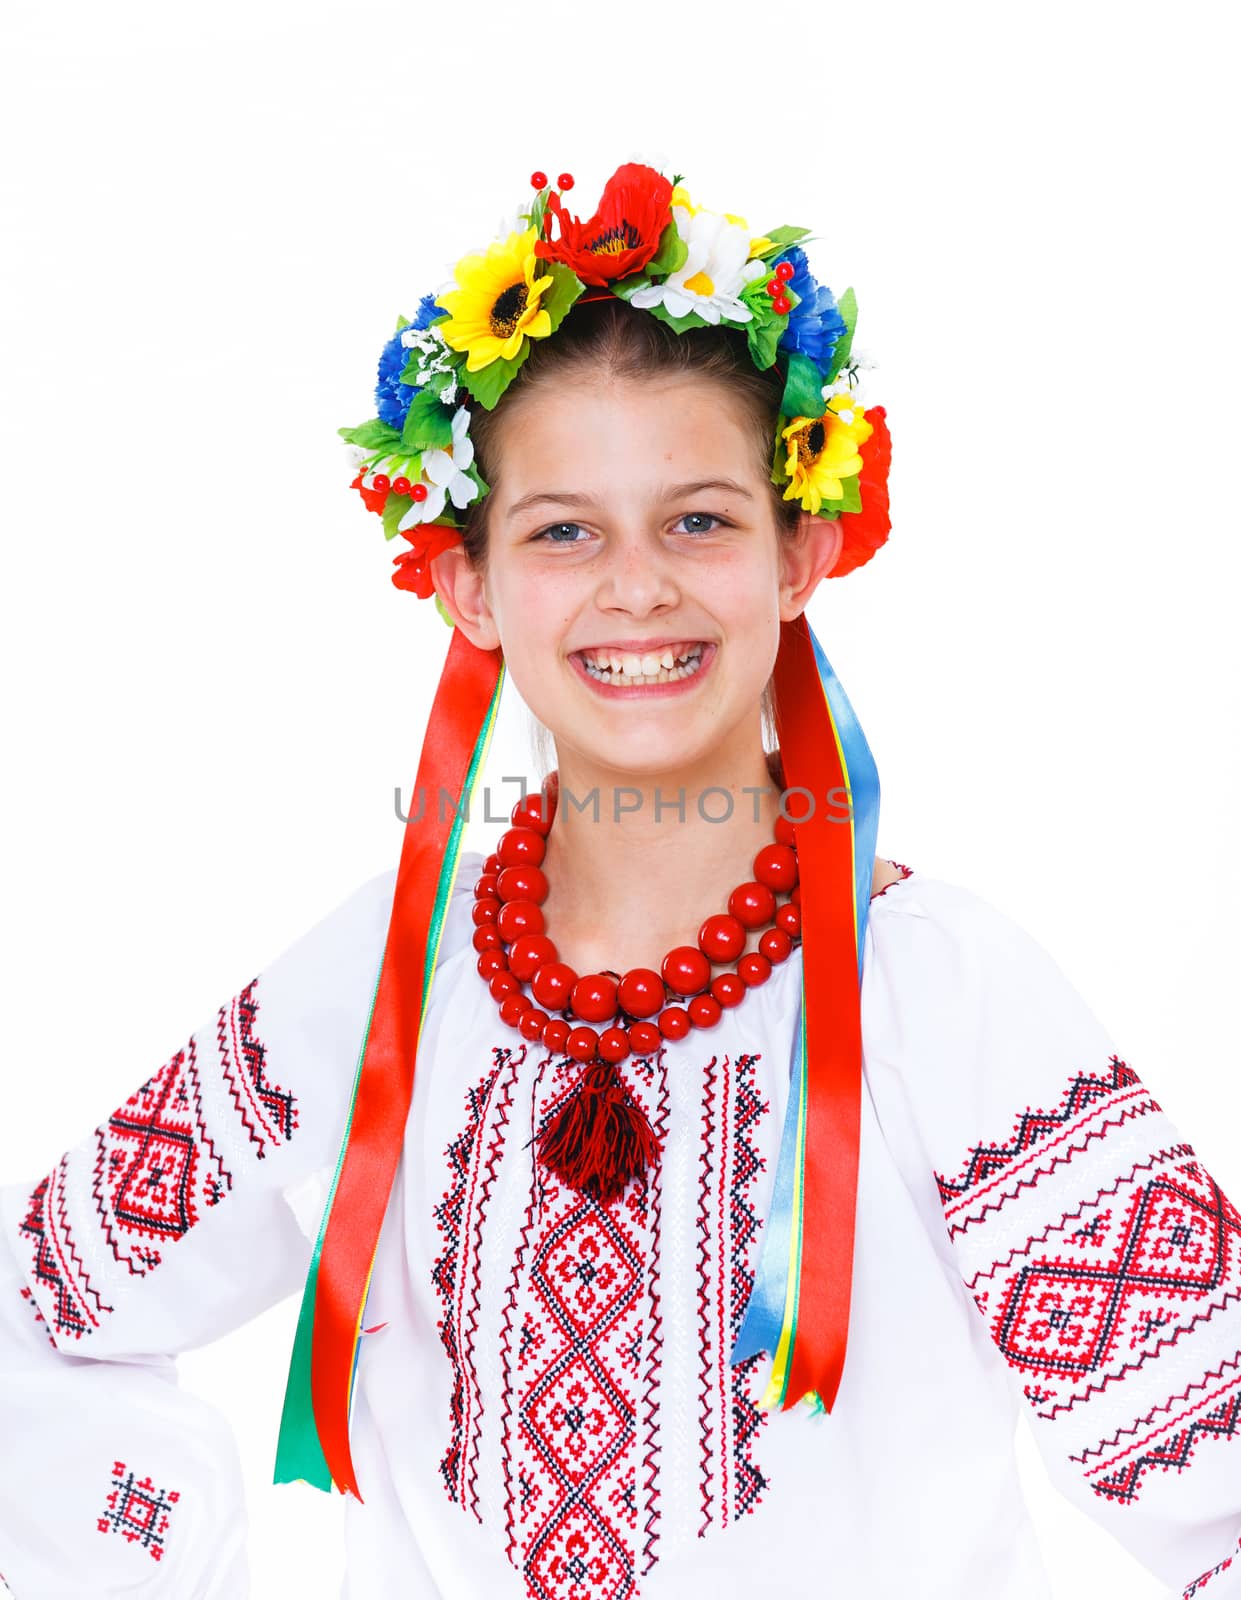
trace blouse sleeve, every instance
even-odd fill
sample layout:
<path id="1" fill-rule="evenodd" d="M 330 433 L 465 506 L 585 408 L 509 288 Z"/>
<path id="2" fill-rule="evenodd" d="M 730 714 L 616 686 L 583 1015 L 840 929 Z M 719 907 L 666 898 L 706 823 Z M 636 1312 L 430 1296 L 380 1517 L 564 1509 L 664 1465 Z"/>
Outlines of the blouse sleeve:
<path id="1" fill-rule="evenodd" d="M 36 1179 L 0 1185 L 0 1576 L 17 1600 L 146 1600 L 238 1600 L 248 1594 L 246 1503 L 231 1424 L 211 1406 L 180 1387 L 174 1354 L 209 1343 L 302 1288 L 352 1095 L 356 1064 L 385 941 L 395 879 L 391 871 L 365 883 L 223 1005 L 116 1109 Z"/>
<path id="2" fill-rule="evenodd" d="M 1048 952 L 1009 917 L 967 889 L 926 879 L 887 916 L 872 949 L 871 999 L 891 1022 L 879 1055 L 898 1068 L 912 1118 L 929 1222 L 986 1329 L 1026 1412 L 1041 1457 L 1056 1489 L 1114 1536 L 1176 1599 L 1241 1600 L 1241 1216 Z"/>

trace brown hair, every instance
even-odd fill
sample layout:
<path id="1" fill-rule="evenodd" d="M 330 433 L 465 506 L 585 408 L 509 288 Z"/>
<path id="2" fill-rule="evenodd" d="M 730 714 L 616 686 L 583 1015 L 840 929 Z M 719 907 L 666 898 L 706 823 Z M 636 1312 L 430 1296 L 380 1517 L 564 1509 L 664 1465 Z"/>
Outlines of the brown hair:
<path id="1" fill-rule="evenodd" d="M 530 354 L 493 410 L 472 404 L 470 426 L 478 471 L 494 493 L 500 471 L 498 427 L 503 418 L 543 386 L 582 376 L 636 380 L 695 376 L 724 385 L 740 403 L 763 479 L 769 482 L 783 383 L 775 365 L 761 372 L 752 363 L 744 330 L 722 326 L 694 328 L 678 333 L 648 311 L 613 297 L 575 306 L 550 338 L 532 342 Z M 486 571 L 490 493 L 471 505 L 462 527 L 463 550 L 479 574 Z M 772 506 L 778 537 L 791 537 L 800 516 L 798 501 L 783 499 L 780 489 L 771 484 Z M 775 745 L 774 685 L 769 681 L 760 702 L 766 749 Z M 540 725 L 536 725 L 536 740 L 543 763 L 550 766 L 548 747 Z"/>

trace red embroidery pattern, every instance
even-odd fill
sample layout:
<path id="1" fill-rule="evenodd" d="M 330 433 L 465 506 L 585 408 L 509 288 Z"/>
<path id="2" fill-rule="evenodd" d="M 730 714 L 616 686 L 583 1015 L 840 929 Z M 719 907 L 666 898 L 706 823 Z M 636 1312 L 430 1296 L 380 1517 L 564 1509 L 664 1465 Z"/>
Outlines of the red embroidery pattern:
<path id="1" fill-rule="evenodd" d="M 722 1528 L 755 1509 L 768 1482 L 753 1458 L 753 1442 L 769 1416 L 749 1396 L 750 1374 L 763 1358 L 759 1352 L 732 1368 L 729 1359 L 752 1287 L 760 1222 L 752 1198 L 753 1183 L 765 1164 L 753 1141 L 760 1119 L 770 1108 L 757 1091 L 754 1080 L 757 1055 L 744 1053 L 735 1061 L 710 1059 L 704 1073 L 698 1216 L 700 1485 L 702 1516 L 697 1535 L 702 1538 L 713 1524 Z"/>
<path id="2" fill-rule="evenodd" d="M 115 1258 L 134 1276 L 141 1276 L 161 1264 L 161 1252 L 146 1240 L 176 1242 L 196 1224 L 205 1209 L 214 1208 L 231 1188 L 234 1179 L 217 1153 L 203 1118 L 196 1043 L 193 1039 L 96 1131 L 97 1155 L 94 1172 L 93 1195 L 101 1229 Z"/>
<path id="3" fill-rule="evenodd" d="M 107 1498 L 107 1511 L 98 1519 L 97 1528 L 102 1533 L 116 1532 L 132 1544 L 140 1545 L 156 1562 L 163 1558 L 165 1537 L 170 1524 L 169 1510 L 181 1499 L 176 1490 L 157 1490 L 149 1476 L 138 1481 L 123 1461 L 115 1461 L 112 1470 L 113 1487 Z"/>
<path id="4" fill-rule="evenodd" d="M 32 1191 L 20 1230 L 32 1250 L 30 1277 L 50 1308 L 50 1333 L 54 1342 L 90 1336 L 114 1308 L 95 1285 L 98 1279 L 117 1288 L 156 1269 L 163 1259 L 161 1248 L 176 1244 L 233 1188 L 233 1175 L 217 1152 L 217 1143 L 238 1145 L 236 1129 L 209 1128 L 204 1113 L 204 1069 L 196 1035 L 81 1144 L 68 1151 Z M 298 1127 L 295 1097 L 266 1081 L 266 1048 L 256 1034 L 258 977 L 219 1012 L 206 1063 L 216 1105 L 232 1102 L 252 1156 L 264 1160 L 270 1148 L 290 1140 Z"/>
<path id="5" fill-rule="evenodd" d="M 1181 1600 L 1192 1600 L 1204 1590 L 1214 1577 L 1229 1569 L 1233 1564 L 1237 1552 L 1241 1552 L 1241 1540 L 1238 1540 L 1237 1551 L 1228 1556 L 1216 1566 L 1203 1574 L 1187 1587 Z"/>
<path id="6" fill-rule="evenodd" d="M 638 1411 L 651 1284 L 647 1270 L 653 1192 L 641 1182 L 631 1182 L 624 1195 L 607 1206 L 564 1186 L 536 1161 L 533 1193 L 510 1288 L 505 1389 L 512 1392 L 505 1443 L 509 1561 L 523 1573 L 530 1600 L 629 1600 L 636 1594 L 635 1564 L 640 1458 Z M 533 1091 L 532 1131 L 538 1131 L 572 1087 L 581 1068 L 566 1058 L 549 1058 L 540 1069 Z M 631 1058 L 619 1069 L 648 1116 L 653 1114 L 650 1063 Z M 522 1294 L 518 1291 L 528 1249 L 529 1265 Z M 646 1549 L 651 1549 L 649 1506 Z"/>
<path id="7" fill-rule="evenodd" d="M 645 1536 L 642 1572 L 648 1573 L 658 1560 L 660 1436 L 660 1411 L 658 1393 L 663 1341 L 660 1281 L 660 1255 L 662 1239 L 663 1178 L 661 1165 L 657 1162 L 650 1176 L 649 1208 L 651 1256 L 649 1266 L 650 1322 L 647 1332 L 647 1343 L 642 1402 L 645 1451 L 643 1462 L 643 1486 L 646 1496 L 647 1514 L 643 1529 Z M 658 1110 L 652 1125 L 661 1149 L 666 1145 L 670 1100 L 666 1073 L 662 1071 L 661 1050 L 658 1092 Z M 648 1085 L 655 1070 L 648 1059 L 634 1064 Z"/>
<path id="8" fill-rule="evenodd" d="M 453 1370 L 453 1388 L 450 1400 L 450 1441 L 440 1463 L 440 1472 L 450 1499 L 470 1509 L 481 1523 L 477 1493 L 477 1460 L 482 1409 L 474 1359 L 484 1219 L 504 1141 L 516 1072 L 526 1053 L 498 1047 L 493 1051 L 494 1064 L 465 1095 L 467 1121 L 446 1148 L 451 1183 L 433 1213 L 445 1246 L 433 1265 L 432 1279 L 444 1310 L 437 1327 Z"/>
<path id="9" fill-rule="evenodd" d="M 956 1180 L 935 1174 L 964 1278 L 1005 1361 L 1028 1379 L 1023 1390 L 1036 1415 L 1060 1428 L 1067 1458 L 1081 1466 L 1096 1495 L 1114 1504 L 1133 1505 L 1148 1471 L 1186 1471 L 1200 1443 L 1241 1438 L 1241 1217 L 1127 1065 L 1113 1056 L 1104 1075 L 1076 1074 L 1054 1110 L 1026 1110 L 1007 1143 L 976 1146 Z"/>

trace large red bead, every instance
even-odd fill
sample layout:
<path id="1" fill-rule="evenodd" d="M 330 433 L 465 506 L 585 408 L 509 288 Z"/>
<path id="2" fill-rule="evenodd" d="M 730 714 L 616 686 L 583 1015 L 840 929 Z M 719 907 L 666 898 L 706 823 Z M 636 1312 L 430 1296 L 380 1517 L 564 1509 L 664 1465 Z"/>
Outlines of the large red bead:
<path id="1" fill-rule="evenodd" d="M 691 1021 L 697 1028 L 708 1028 L 714 1026 L 719 1020 L 722 1013 L 722 1008 L 719 1001 L 709 994 L 700 994 L 691 999 L 688 1006 L 688 1013 Z"/>
<path id="2" fill-rule="evenodd" d="M 794 821 L 780 813 L 776 819 L 774 829 L 775 842 L 789 847 L 795 847 L 796 831 Z"/>
<path id="3" fill-rule="evenodd" d="M 587 1022 L 608 1022 L 616 1015 L 618 986 L 612 979 L 601 974 L 590 974 L 579 979 L 573 987 L 570 996 L 570 1004 L 575 1015 Z"/>
<path id="4" fill-rule="evenodd" d="M 593 1028 L 584 1025 L 571 1028 L 565 1043 L 565 1051 L 572 1059 L 582 1062 L 591 1061 L 598 1053 L 599 1037 L 597 1031 Z"/>
<path id="5" fill-rule="evenodd" d="M 482 870 L 485 874 L 495 874 L 499 872 L 500 868 L 500 863 L 498 855 L 493 852 L 485 858 Z"/>
<path id="6" fill-rule="evenodd" d="M 746 931 L 739 919 L 733 915 L 720 913 L 707 917 L 698 930 L 697 940 L 699 948 L 710 962 L 721 964 L 732 961 L 745 947 Z"/>
<path id="7" fill-rule="evenodd" d="M 519 1032 L 523 1038 L 529 1041 L 537 1041 L 541 1039 L 545 1028 L 549 1021 L 547 1013 L 536 1007 L 532 1006 L 521 1014 L 517 1024 Z"/>
<path id="8" fill-rule="evenodd" d="M 675 1040 L 683 1038 L 688 1034 L 692 1026 L 688 1012 L 683 1008 L 674 1006 L 661 1011 L 656 1023 L 664 1037 Z"/>
<path id="9" fill-rule="evenodd" d="M 496 879 L 494 892 L 505 902 L 525 900 L 541 905 L 549 892 L 548 880 L 542 869 L 536 866 L 505 867 Z"/>
<path id="10" fill-rule="evenodd" d="M 502 902 L 494 898 L 476 900 L 472 907 L 472 919 L 475 926 L 495 922 Z"/>
<path id="11" fill-rule="evenodd" d="M 710 992 L 722 1007 L 728 1008 L 739 1004 L 744 997 L 747 985 L 735 971 L 718 974 L 710 983 Z"/>
<path id="12" fill-rule="evenodd" d="M 631 1047 L 636 1055 L 646 1056 L 657 1050 L 663 1037 L 660 1030 L 654 1023 L 646 1021 L 632 1023 L 628 1030 Z"/>
<path id="13" fill-rule="evenodd" d="M 545 965 L 556 964 L 557 952 L 553 942 L 543 934 L 529 934 L 522 936 L 514 942 L 508 953 L 509 967 L 522 982 L 530 982 Z"/>
<path id="14" fill-rule="evenodd" d="M 506 956 L 500 949 L 493 949 L 480 954 L 476 965 L 480 976 L 488 980 L 498 972 L 509 970 Z"/>
<path id="15" fill-rule="evenodd" d="M 766 926 L 771 920 L 775 912 L 776 904 L 775 897 L 770 888 L 756 881 L 748 881 L 737 886 L 729 896 L 728 911 L 745 929 L 754 929 Z"/>
<path id="16" fill-rule="evenodd" d="M 540 966 L 532 976 L 531 987 L 535 1000 L 549 1011 L 562 1011 L 568 1006 L 573 988 L 578 980 L 578 974 L 567 964 L 553 960 Z M 510 966 L 512 966 L 514 952 L 510 952 Z"/>
<path id="17" fill-rule="evenodd" d="M 650 969 L 638 968 L 625 972 L 618 987 L 618 997 L 620 1005 L 628 1015 L 637 1018 L 647 1018 L 655 1015 L 664 1003 L 665 995 L 665 986 L 660 974 Z"/>
<path id="18" fill-rule="evenodd" d="M 545 837 L 549 832 L 555 813 L 555 804 L 552 798 L 540 792 L 528 793 L 525 798 L 516 802 L 511 811 L 511 821 L 514 826 L 531 830 Z"/>
<path id="19" fill-rule="evenodd" d="M 774 927 L 767 930 L 760 936 L 758 948 L 760 953 L 774 964 L 782 963 L 791 953 L 793 945 L 788 934 L 778 927 Z"/>
<path id="20" fill-rule="evenodd" d="M 797 857 L 790 847 L 776 844 L 772 844 L 762 848 L 755 856 L 753 866 L 755 879 L 776 891 L 787 892 L 798 882 Z"/>
<path id="21" fill-rule="evenodd" d="M 755 987 L 767 981 L 771 973 L 771 964 L 767 957 L 757 951 L 752 951 L 741 957 L 737 964 L 737 972 L 748 987 Z"/>
<path id="22" fill-rule="evenodd" d="M 782 930 L 793 939 L 799 938 L 801 933 L 801 915 L 800 906 L 790 901 L 781 905 L 776 912 L 775 921 L 776 927 Z"/>
<path id="23" fill-rule="evenodd" d="M 478 953 L 499 948 L 503 941 L 494 923 L 487 923 L 475 928 L 472 939 L 473 947 Z"/>
<path id="24" fill-rule="evenodd" d="M 619 1027 L 611 1027 L 602 1031 L 599 1037 L 598 1053 L 603 1060 L 615 1063 L 624 1059 L 630 1054 L 631 1044 L 629 1037 L 624 1029 Z"/>
<path id="25" fill-rule="evenodd" d="M 520 987 L 519 981 L 511 971 L 501 971 L 492 976 L 489 982 L 489 988 L 492 998 L 497 1001 L 501 1001 L 505 996 L 519 991 Z"/>
<path id="26" fill-rule="evenodd" d="M 524 935 L 543 934 L 545 928 L 543 913 L 537 905 L 530 901 L 512 901 L 501 904 L 496 919 L 496 925 L 505 943 L 511 944 Z"/>
<path id="27" fill-rule="evenodd" d="M 477 879 L 474 890 L 474 898 L 478 900 L 493 898 L 510 898 L 498 895 L 498 878 L 496 874 L 484 873 Z"/>
<path id="28" fill-rule="evenodd" d="M 558 1017 L 553 1017 L 546 1024 L 543 1031 L 543 1043 L 550 1052 L 563 1052 L 571 1029 L 569 1024 L 565 1019 Z"/>
<path id="29" fill-rule="evenodd" d="M 497 853 L 502 867 L 527 865 L 540 866 L 545 856 L 546 842 L 544 836 L 528 827 L 514 827 L 504 833 L 498 842 Z"/>
<path id="30" fill-rule="evenodd" d="M 689 946 L 679 946 L 669 951 L 661 966 L 661 974 L 666 984 L 677 994 L 686 996 L 698 993 L 706 987 L 711 976 L 709 963 L 700 950 Z"/>
<path id="31" fill-rule="evenodd" d="M 532 1008 L 532 1004 L 527 996 L 519 992 L 514 992 L 504 997 L 499 1004 L 499 1015 L 502 1021 L 508 1026 L 516 1026 L 523 1014 Z"/>

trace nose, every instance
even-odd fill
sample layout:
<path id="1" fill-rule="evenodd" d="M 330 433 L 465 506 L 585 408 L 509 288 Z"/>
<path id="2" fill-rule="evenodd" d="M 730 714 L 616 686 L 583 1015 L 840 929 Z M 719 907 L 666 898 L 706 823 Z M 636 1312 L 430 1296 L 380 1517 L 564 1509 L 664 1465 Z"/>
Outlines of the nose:
<path id="1" fill-rule="evenodd" d="M 638 616 L 676 605 L 680 599 L 680 590 L 672 572 L 669 555 L 658 536 L 641 530 L 626 530 L 612 538 L 600 573 L 596 601 L 602 611 L 617 611 Z"/>

